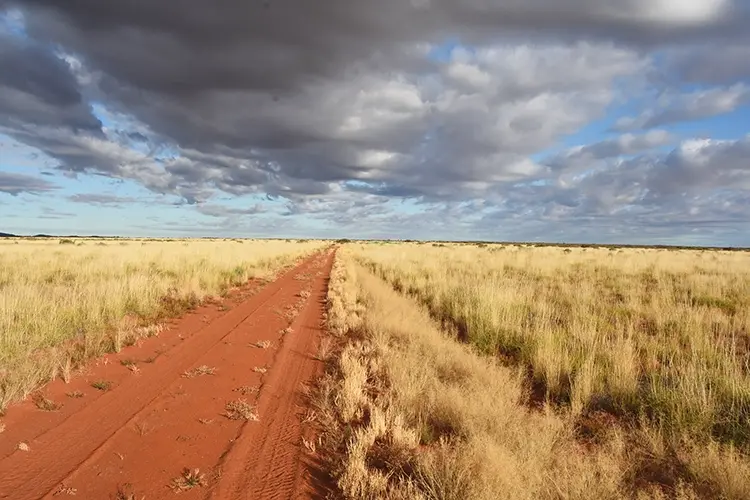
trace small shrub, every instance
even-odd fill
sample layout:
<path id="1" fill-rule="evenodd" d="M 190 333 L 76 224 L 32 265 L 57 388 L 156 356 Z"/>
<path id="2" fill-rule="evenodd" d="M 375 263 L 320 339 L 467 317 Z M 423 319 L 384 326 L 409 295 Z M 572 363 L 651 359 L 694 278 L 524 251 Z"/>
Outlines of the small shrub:
<path id="1" fill-rule="evenodd" d="M 101 391 L 105 392 L 111 389 L 112 385 L 112 382 L 105 380 L 97 380 L 99 381 L 92 382 L 91 385 L 94 388 Z"/>
<path id="2" fill-rule="evenodd" d="M 33 401 L 36 407 L 41 410 L 50 412 L 59 410 L 63 406 L 61 403 L 57 403 L 51 400 L 40 394 L 38 394 L 33 397 Z"/>
<path id="3" fill-rule="evenodd" d="M 170 485 L 174 492 L 177 493 L 189 490 L 197 486 L 201 487 L 206 486 L 205 474 L 200 473 L 199 468 L 192 469 L 184 468 L 180 476 L 173 479 Z"/>
<path id="4" fill-rule="evenodd" d="M 236 420 L 257 421 L 258 417 L 254 407 L 245 400 L 243 399 L 239 399 L 234 401 L 227 403 L 225 407 L 225 416 L 231 420 Z"/>

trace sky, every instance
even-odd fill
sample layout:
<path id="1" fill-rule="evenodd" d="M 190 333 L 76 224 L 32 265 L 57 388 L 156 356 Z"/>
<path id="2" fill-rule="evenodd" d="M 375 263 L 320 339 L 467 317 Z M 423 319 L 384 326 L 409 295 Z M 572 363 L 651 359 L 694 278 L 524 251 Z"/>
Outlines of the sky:
<path id="1" fill-rule="evenodd" d="M 177 0 L 165 3 L 148 0 L 0 0 L 0 232 L 137 236 L 302 237 L 522 241 L 729 246 L 750 245 L 750 0 L 326 0 Z"/>

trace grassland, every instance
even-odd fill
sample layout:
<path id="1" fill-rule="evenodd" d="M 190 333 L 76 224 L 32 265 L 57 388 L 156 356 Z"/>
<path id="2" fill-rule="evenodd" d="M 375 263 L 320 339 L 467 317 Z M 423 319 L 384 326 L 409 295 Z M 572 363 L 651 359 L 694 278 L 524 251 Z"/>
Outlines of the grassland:
<path id="1" fill-rule="evenodd" d="M 69 377 L 72 371 L 87 359 L 106 352 L 117 351 L 141 337 L 158 333 L 158 320 L 177 314 L 209 297 L 220 295 L 252 278 L 269 279 L 281 269 L 324 245 L 320 242 L 232 240 L 175 240 L 169 241 L 80 239 L 28 240 L 6 239 L 0 242 L 0 411 L 10 402 L 23 398 L 42 383 L 58 376 Z"/>
<path id="2" fill-rule="evenodd" d="M 750 277 L 750 255 L 740 252 L 627 249 L 620 250 L 412 244 L 386 245 L 349 245 L 339 256 L 329 295 L 329 320 L 339 346 L 319 395 L 320 414 L 325 415 L 333 472 L 347 498 L 750 498 L 750 385 L 748 381 Z"/>

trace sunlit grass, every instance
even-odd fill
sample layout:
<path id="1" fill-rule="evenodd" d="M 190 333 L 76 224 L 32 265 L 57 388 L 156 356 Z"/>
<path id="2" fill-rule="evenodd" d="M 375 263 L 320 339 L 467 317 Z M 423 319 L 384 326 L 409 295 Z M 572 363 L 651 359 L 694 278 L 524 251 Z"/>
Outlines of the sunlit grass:
<path id="1" fill-rule="evenodd" d="M 601 409 L 618 414 L 647 417 L 667 430 L 740 443 L 750 441 L 750 378 L 748 374 L 750 344 L 750 254 L 737 252 L 631 249 L 627 250 L 452 246 L 403 245 L 387 247 L 361 246 L 359 252 L 376 272 L 397 289 L 410 294 L 428 306 L 435 316 L 451 323 L 480 351 L 529 367 L 535 384 L 551 401 L 570 405 L 577 414 Z"/>
<path id="2" fill-rule="evenodd" d="M 317 412 L 326 430 L 326 448 L 338 485 L 346 498 L 438 498 L 485 499 L 508 498 L 607 498 L 750 499 L 747 410 L 742 398 L 748 382 L 739 331 L 747 326 L 748 256 L 742 253 L 635 250 L 528 248 L 350 244 L 340 253 L 329 287 L 329 329 L 338 339 L 329 372 L 320 384 Z"/>
<path id="3" fill-rule="evenodd" d="M 717 498 L 745 499 L 750 495 L 750 462 L 740 450 L 711 441 L 698 441 L 685 434 L 676 440 L 660 427 L 644 421 L 627 422 L 606 413 L 595 413 L 585 422 L 581 412 L 557 401 L 539 406 L 528 384 L 526 368 L 509 358 L 492 355 L 444 331 L 428 312 L 348 258 L 349 250 L 340 253 L 329 287 L 329 326 L 338 340 L 333 362 L 319 387 L 317 412 L 326 430 L 324 444 L 338 485 L 345 498 L 446 499 L 672 498 L 676 499 Z M 391 246 L 378 255 L 385 260 L 386 251 L 396 254 L 404 247 Z M 586 369 L 596 373 L 596 363 L 589 362 Z"/>

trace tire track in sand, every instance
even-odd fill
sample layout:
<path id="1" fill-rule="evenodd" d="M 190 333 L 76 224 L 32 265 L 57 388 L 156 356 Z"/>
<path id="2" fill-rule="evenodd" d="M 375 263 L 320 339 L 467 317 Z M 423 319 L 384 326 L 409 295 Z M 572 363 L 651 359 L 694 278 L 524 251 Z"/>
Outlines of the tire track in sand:
<path id="1" fill-rule="evenodd" d="M 222 476 L 207 498 L 214 500 L 315 498 L 323 496 L 311 463 L 315 458 L 310 457 L 303 443 L 304 383 L 313 380 L 321 371 L 323 363 L 314 357 L 321 337 L 328 281 L 333 261 L 331 257 L 325 263 L 323 272 L 316 277 L 311 296 L 296 322 L 297 333 L 286 341 L 265 382 L 258 401 L 260 424 L 248 423 L 222 464 Z"/>

